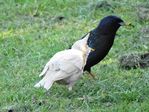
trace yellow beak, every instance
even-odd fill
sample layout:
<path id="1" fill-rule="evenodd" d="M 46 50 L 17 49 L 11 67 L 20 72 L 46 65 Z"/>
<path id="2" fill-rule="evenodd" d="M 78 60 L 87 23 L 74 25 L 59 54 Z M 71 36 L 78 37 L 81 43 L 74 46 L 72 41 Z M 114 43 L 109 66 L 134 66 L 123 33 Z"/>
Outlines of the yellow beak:
<path id="1" fill-rule="evenodd" d="M 134 25 L 129 22 L 130 23 L 120 22 L 122 23 L 118 23 L 122 26 L 133 26 L 134 28 Z"/>
<path id="2" fill-rule="evenodd" d="M 95 51 L 95 49 L 91 48 L 91 51 Z"/>

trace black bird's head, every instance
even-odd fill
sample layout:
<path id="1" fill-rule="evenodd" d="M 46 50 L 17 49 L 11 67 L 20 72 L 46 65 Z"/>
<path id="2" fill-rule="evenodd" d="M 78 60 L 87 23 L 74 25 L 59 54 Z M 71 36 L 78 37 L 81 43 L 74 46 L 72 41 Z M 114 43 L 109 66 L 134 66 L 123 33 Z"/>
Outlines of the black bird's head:
<path id="1" fill-rule="evenodd" d="M 120 18 L 116 16 L 114 16 L 110 15 L 112 16 L 107 16 L 102 19 L 96 29 L 97 30 L 99 30 L 97 31 L 101 33 L 99 34 L 111 34 L 109 35 L 113 34 L 116 34 L 116 32 L 120 26 L 124 25 L 124 21 Z"/>

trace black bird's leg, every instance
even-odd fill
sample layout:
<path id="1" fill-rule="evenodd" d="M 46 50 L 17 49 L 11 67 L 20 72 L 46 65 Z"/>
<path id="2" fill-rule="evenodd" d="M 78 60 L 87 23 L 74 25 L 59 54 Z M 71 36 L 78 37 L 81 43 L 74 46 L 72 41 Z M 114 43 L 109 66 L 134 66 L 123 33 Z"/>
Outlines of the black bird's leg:
<path id="1" fill-rule="evenodd" d="M 95 79 L 95 75 L 90 72 L 88 72 L 90 76 L 94 79 Z"/>
<path id="2" fill-rule="evenodd" d="M 95 75 L 91 73 L 91 68 L 87 70 L 88 74 L 89 75 L 94 79 L 95 79 Z"/>

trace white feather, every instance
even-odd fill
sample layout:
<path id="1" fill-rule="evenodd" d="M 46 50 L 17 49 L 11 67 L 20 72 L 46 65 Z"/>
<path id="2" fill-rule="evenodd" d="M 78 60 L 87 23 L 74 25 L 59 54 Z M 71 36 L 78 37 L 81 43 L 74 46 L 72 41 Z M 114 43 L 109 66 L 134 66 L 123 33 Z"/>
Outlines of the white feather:
<path id="1" fill-rule="evenodd" d="M 86 62 L 86 61 L 84 63 L 84 58 L 86 59 L 88 57 L 82 57 L 84 56 L 84 52 L 86 55 L 90 52 L 90 48 L 88 47 L 87 47 L 85 53 L 84 51 L 84 49 L 87 44 L 87 40 L 89 35 L 87 35 L 86 38 L 85 38 L 74 43 L 74 44 L 71 49 L 62 51 L 59 52 L 54 55 L 45 66 L 43 70 L 39 76 L 41 76 L 45 75 L 42 80 L 37 83 L 34 87 L 43 87 L 47 90 L 51 88 L 52 84 L 56 81 L 63 80 L 67 82 L 69 82 L 69 89 L 71 90 L 72 87 L 77 79 L 82 75 L 83 71 L 83 67 L 85 66 Z"/>

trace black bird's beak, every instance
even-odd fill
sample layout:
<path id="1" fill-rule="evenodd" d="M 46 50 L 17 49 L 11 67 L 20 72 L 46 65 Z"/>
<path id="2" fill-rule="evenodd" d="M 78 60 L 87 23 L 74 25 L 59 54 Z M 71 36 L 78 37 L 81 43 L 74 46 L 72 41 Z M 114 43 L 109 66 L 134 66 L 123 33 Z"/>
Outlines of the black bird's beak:
<path id="1" fill-rule="evenodd" d="M 130 26 L 134 27 L 134 25 L 130 23 L 121 22 L 120 24 L 119 22 L 120 26 Z"/>
<path id="2" fill-rule="evenodd" d="M 127 24 L 124 22 L 120 22 L 120 24 L 119 22 L 120 26 L 125 26 Z"/>

